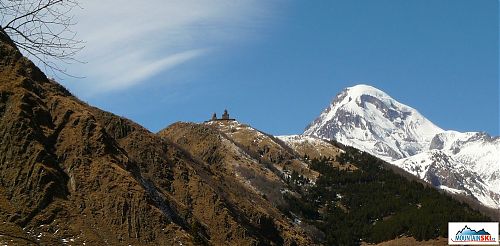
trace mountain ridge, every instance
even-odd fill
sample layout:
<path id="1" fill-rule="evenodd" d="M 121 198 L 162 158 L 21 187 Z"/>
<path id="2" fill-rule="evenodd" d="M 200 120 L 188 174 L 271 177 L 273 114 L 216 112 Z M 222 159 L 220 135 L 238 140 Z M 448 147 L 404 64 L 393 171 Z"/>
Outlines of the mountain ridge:
<path id="1" fill-rule="evenodd" d="M 361 84 L 346 88 L 336 96 L 330 105 L 310 124 L 306 128 L 303 135 L 318 137 L 328 139 L 334 139 L 344 144 L 356 147 L 403 168 L 413 174 L 448 191 L 461 190 L 477 199 L 483 204 L 497 209 L 500 205 L 500 168 L 498 168 L 499 158 L 495 153 L 500 153 L 500 137 L 492 137 L 485 133 L 475 132 L 460 133 L 456 131 L 444 130 L 435 125 L 414 109 L 397 101 L 384 92 L 371 86 Z M 422 166 L 426 159 L 429 164 Z"/>
<path id="2" fill-rule="evenodd" d="M 160 136 L 129 120 L 88 105 L 75 97 L 55 81 L 48 79 L 35 65 L 22 55 L 9 38 L 0 34 L 0 221 L 0 243 L 26 245 L 38 244 L 47 245 L 75 244 L 110 245 L 198 245 L 231 243 L 241 245 L 310 245 L 312 240 L 268 203 L 258 199 L 259 195 L 224 176 L 213 175 L 206 162 L 184 150 L 171 141 Z"/>

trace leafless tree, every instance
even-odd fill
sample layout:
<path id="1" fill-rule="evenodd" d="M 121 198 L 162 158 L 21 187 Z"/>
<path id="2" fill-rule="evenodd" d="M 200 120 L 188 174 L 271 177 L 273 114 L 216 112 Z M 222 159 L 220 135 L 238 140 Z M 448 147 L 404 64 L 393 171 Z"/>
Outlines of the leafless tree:
<path id="1" fill-rule="evenodd" d="M 71 11 L 79 4 L 74 0 L 0 0 L 0 29 L 10 36 L 10 37 L 18 47 L 45 67 L 45 70 L 57 76 L 58 73 L 69 75 L 66 71 L 60 64 L 68 64 L 76 61 L 75 54 L 83 48 L 83 41 L 76 39 L 76 33 L 70 29 L 76 24 Z"/>

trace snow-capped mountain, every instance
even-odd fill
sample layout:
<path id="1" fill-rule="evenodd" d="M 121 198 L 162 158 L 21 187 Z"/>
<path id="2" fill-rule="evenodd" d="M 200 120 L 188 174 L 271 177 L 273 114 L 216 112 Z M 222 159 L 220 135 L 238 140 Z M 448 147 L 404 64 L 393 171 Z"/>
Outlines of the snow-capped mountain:
<path id="1" fill-rule="evenodd" d="M 410 157 L 398 160 L 392 163 L 437 187 L 445 190 L 451 193 L 467 195 L 475 198 L 483 204 L 489 207 L 498 207 L 500 196 L 496 190 L 483 179 L 479 173 L 474 171 L 468 166 L 459 161 L 453 156 L 448 155 L 445 151 L 439 150 L 429 150 Z"/>
<path id="2" fill-rule="evenodd" d="M 333 101 L 330 106 L 323 111 L 319 117 L 306 128 L 304 135 L 312 136 L 336 140 L 344 144 L 353 146 L 376 155 L 387 161 L 393 161 L 414 155 L 427 149 L 435 135 L 444 131 L 435 125 L 424 117 L 416 110 L 398 102 L 382 91 L 367 85 L 358 85 L 343 90 Z"/>
<path id="3" fill-rule="evenodd" d="M 485 205 L 492 207 L 500 207 L 500 137 L 492 137 L 484 133 L 474 132 L 461 133 L 454 131 L 446 131 L 433 124 L 416 110 L 395 100 L 384 92 L 371 86 L 365 85 L 358 85 L 344 89 L 331 103 L 306 129 L 304 135 L 330 139 L 361 149 L 396 165 L 434 185 L 450 192 L 466 194 L 472 196 Z"/>
<path id="4" fill-rule="evenodd" d="M 500 137 L 492 137 L 485 133 L 479 132 L 470 132 L 462 133 L 454 131 L 447 131 L 436 135 L 431 142 L 429 149 L 432 150 L 440 150 L 459 162 L 462 163 L 478 173 L 485 183 L 489 185 L 491 189 L 500 194 Z"/>

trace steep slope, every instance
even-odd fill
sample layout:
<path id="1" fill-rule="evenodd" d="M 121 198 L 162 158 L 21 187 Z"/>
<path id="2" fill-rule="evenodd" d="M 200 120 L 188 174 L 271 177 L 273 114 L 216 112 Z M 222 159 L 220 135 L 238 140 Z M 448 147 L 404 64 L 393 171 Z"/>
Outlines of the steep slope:
<path id="1" fill-rule="evenodd" d="M 496 207 L 500 196 L 491 189 L 476 172 L 471 171 L 468 167 L 456 160 L 440 150 L 432 150 L 417 154 L 411 157 L 395 161 L 394 164 L 437 187 L 456 194 L 462 194 L 474 197 L 481 203 L 490 207 Z"/>
<path id="2" fill-rule="evenodd" d="M 427 181 L 443 188 L 451 192 L 466 194 L 475 198 L 483 204 L 489 207 L 496 208 L 500 207 L 500 158 L 497 153 L 500 153 L 500 137 L 493 138 L 484 133 L 472 132 L 462 133 L 454 131 L 446 131 L 435 136 L 432 141 L 428 150 L 416 155 L 395 161 L 394 164 L 399 166 L 413 173 Z"/>
<path id="3" fill-rule="evenodd" d="M 111 136 L 107 132 L 104 125 L 100 123 L 92 109 L 74 98 L 61 86 L 48 80 L 43 73 L 19 53 L 7 37 L 0 33 L 0 80 L 1 110 L 0 129 L 2 137 L 0 147 L 0 187 L 3 195 L 0 215 L 4 223 L 0 226 L 4 241 L 12 240 L 16 243 L 29 243 L 58 244 L 68 242 L 96 244 L 109 243 L 146 243 L 176 237 L 188 243 L 192 240 L 188 233 L 178 225 L 167 223 L 175 217 L 164 198 L 157 197 L 155 202 L 156 189 L 147 190 L 142 182 L 142 175 L 135 160 L 131 159 Z M 130 123 L 125 122 L 130 131 L 143 130 Z"/>
<path id="4" fill-rule="evenodd" d="M 413 155 L 427 149 L 433 137 L 442 130 L 424 117 L 414 109 L 398 102 L 385 93 L 373 87 L 366 85 L 358 85 L 343 90 L 323 112 L 306 128 L 304 135 L 336 140 L 344 144 L 357 147 L 362 150 L 370 152 L 387 161 L 392 161 Z"/>
<path id="5" fill-rule="evenodd" d="M 344 89 L 323 112 L 306 129 L 303 135 L 336 140 L 341 143 L 361 149 L 394 164 L 419 177 L 439 187 L 451 192 L 467 194 L 487 206 L 497 209 L 500 205 L 500 159 L 498 155 L 500 148 L 500 140 L 483 133 L 461 133 L 453 131 L 445 131 L 435 125 L 420 114 L 414 109 L 398 102 L 385 93 L 373 87 L 365 85 L 359 85 Z"/>
<path id="6" fill-rule="evenodd" d="M 329 143 L 322 139 L 314 137 L 302 135 L 290 135 L 286 136 L 277 136 L 277 138 L 281 140 L 301 155 L 310 158 L 314 158 L 329 157 L 333 158 L 339 155 L 342 150 L 338 148 L 332 148 L 332 144 Z"/>
<path id="7" fill-rule="evenodd" d="M 208 244 L 254 245 L 309 244 L 309 239 L 286 220 L 274 220 L 276 209 L 263 205 L 256 210 L 253 206 L 253 196 L 241 191 L 240 184 L 216 175 L 210 171 L 209 163 L 193 157 L 178 146 L 130 121 L 87 105 L 76 98 L 56 82 L 48 80 L 42 72 L 21 54 L 5 34 L 0 32 L 0 221 L 0 240 L 1 244 L 30 245 L 34 244 L 51 245 L 71 244 L 104 245 L 177 245 Z"/>
<path id="8" fill-rule="evenodd" d="M 176 123 L 162 130 L 158 134 L 163 137 L 171 140 L 192 154 L 211 164 L 211 171 L 220 173 L 225 176 L 233 177 L 247 188 L 247 193 L 254 193 L 265 198 L 274 206 L 286 206 L 280 193 L 287 189 L 286 179 L 294 171 L 314 182 L 319 173 L 310 170 L 307 164 L 294 151 L 274 137 L 261 132 L 247 125 L 241 124 L 235 121 L 227 121 L 225 122 L 210 122 L 202 124 L 188 123 Z"/>
<path id="9" fill-rule="evenodd" d="M 245 193 L 252 198 L 252 206 L 258 210 L 270 206 L 276 208 L 266 210 L 268 214 L 273 214 L 275 221 L 281 228 L 284 221 L 293 221 L 294 226 L 300 228 L 318 243 L 329 245 L 356 245 L 365 242 L 376 243 L 394 239 L 401 235 L 421 240 L 447 236 L 445 228 L 449 219 L 476 220 L 489 220 L 469 207 L 438 192 L 424 182 L 393 165 L 384 162 L 368 154 L 332 141 L 328 141 L 306 136 L 291 136 L 275 137 L 259 131 L 252 127 L 235 121 L 212 121 L 199 124 L 191 123 L 176 123 L 160 131 L 159 135 L 178 144 L 196 158 L 209 163 L 210 172 L 216 176 L 235 180 L 231 183 L 240 183 L 244 189 L 237 190 L 233 187 L 224 187 L 232 193 Z"/>
<path id="10" fill-rule="evenodd" d="M 285 143 L 278 138 L 260 131 L 248 125 L 242 124 L 236 121 L 231 122 L 209 122 L 208 125 L 214 127 L 223 133 L 237 145 L 252 156 L 259 162 L 266 164 L 279 175 L 283 174 L 286 176 L 293 170 L 311 180 L 315 180 L 318 174 L 316 172 L 312 172 L 302 158 L 303 156 L 293 148 L 291 148 Z M 332 149 L 336 149 L 335 147 L 330 145 Z"/>
<path id="11" fill-rule="evenodd" d="M 500 194 L 500 159 L 499 155 L 500 151 L 500 137 L 492 137 L 485 133 L 475 132 L 470 132 L 462 133 L 454 131 L 446 131 L 435 136 L 432 141 L 429 148 L 431 150 L 440 150 L 444 152 L 466 166 L 477 172 L 484 181 L 486 183 L 490 186 L 490 188 Z"/>
<path id="12" fill-rule="evenodd" d="M 317 181 L 317 185 L 306 194 L 307 199 L 298 207 L 305 212 L 314 204 L 320 204 L 324 211 L 320 218 L 328 218 L 318 227 L 326 232 L 326 240 L 329 245 L 347 245 L 353 242 L 364 242 L 377 243 L 394 239 L 399 237 L 410 236 L 420 241 L 441 237 L 447 237 L 447 227 L 448 221 L 456 220 L 461 221 L 484 221 L 488 219 L 471 210 L 467 205 L 455 201 L 432 188 L 424 182 L 371 155 L 348 146 L 343 146 L 343 151 L 336 160 L 341 163 L 356 163 L 357 170 L 347 170 L 331 166 L 332 159 L 311 160 L 311 169 L 318 170 L 321 174 Z M 318 215 L 308 212 L 308 219 L 316 220 Z M 346 228 L 356 228 L 351 230 Z"/>

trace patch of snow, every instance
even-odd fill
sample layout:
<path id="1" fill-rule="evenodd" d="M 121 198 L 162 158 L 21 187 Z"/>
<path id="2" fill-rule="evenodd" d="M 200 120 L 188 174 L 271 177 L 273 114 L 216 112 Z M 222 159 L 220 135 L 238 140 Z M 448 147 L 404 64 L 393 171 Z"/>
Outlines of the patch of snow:
<path id="1" fill-rule="evenodd" d="M 455 189 L 442 185 L 440 186 L 439 187 L 439 188 L 445 190 L 450 193 L 457 194 L 465 194 L 467 193 L 462 190 Z"/>

